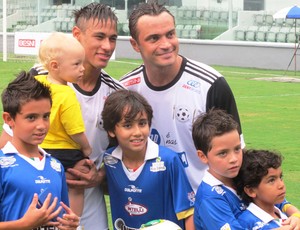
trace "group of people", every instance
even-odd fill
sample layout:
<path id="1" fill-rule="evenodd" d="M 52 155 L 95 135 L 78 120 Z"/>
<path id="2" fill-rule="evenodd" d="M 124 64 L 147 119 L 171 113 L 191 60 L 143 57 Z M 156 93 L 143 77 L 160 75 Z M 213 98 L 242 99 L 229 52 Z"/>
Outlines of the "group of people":
<path id="1" fill-rule="evenodd" d="M 174 16 L 162 5 L 151 1 L 137 5 L 129 17 L 130 42 L 134 50 L 141 54 L 143 64 L 122 77 L 119 82 L 107 74 L 104 70 L 116 46 L 117 36 L 117 17 L 109 6 L 97 3 L 92 3 L 74 12 L 75 24 L 71 36 L 60 33 L 54 33 L 42 43 L 39 54 L 40 64 L 31 69 L 29 73 L 23 72 L 9 84 L 2 94 L 4 128 L 0 141 L 0 229 L 68 229 L 103 230 L 108 229 L 107 215 L 102 184 L 108 184 L 113 224 L 115 229 L 139 229 L 142 224 L 155 219 L 168 219 L 185 230 L 216 229 L 300 229 L 300 212 L 285 199 L 285 188 L 282 179 L 280 154 L 263 150 L 246 150 L 236 103 L 232 92 L 224 77 L 212 67 L 180 55 Z"/>

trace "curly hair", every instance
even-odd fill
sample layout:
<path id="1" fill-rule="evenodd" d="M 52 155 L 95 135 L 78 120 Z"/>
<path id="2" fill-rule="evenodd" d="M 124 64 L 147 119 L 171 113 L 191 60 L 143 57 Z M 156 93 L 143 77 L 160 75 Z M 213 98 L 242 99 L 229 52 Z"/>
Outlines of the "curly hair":
<path id="1" fill-rule="evenodd" d="M 252 149 L 248 150 L 245 150 L 243 154 L 243 162 L 238 175 L 234 180 L 236 185 L 237 192 L 240 197 L 247 202 L 252 202 L 252 198 L 248 196 L 244 189 L 245 187 L 252 188 L 257 188 L 261 182 L 264 176 L 268 175 L 268 169 L 272 168 L 276 169 L 280 167 L 282 163 L 283 158 L 281 154 L 279 153 L 267 150 L 257 150 Z"/>

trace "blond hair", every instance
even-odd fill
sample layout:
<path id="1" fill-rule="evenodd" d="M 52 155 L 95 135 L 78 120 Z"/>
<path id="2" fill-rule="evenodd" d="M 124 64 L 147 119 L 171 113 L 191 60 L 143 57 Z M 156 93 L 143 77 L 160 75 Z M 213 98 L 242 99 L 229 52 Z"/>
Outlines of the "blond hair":
<path id="1" fill-rule="evenodd" d="M 78 40 L 71 35 L 60 32 L 54 32 L 48 37 L 42 41 L 39 50 L 39 62 L 43 65 L 45 69 L 49 70 L 50 65 L 49 67 L 50 62 L 54 60 L 59 61 L 59 59 L 63 57 L 66 53 L 67 52 L 73 49 L 77 46 L 82 46 Z"/>

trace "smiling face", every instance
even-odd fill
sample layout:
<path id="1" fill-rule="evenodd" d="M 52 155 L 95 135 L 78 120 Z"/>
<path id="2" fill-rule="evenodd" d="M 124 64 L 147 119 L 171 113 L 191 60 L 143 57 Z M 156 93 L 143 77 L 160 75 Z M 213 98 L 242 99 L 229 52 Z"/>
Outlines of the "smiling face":
<path id="1" fill-rule="evenodd" d="M 175 65 L 177 59 L 179 47 L 178 37 L 177 39 L 176 35 L 175 26 L 173 17 L 167 12 L 163 12 L 156 16 L 146 15 L 142 16 L 138 19 L 137 26 L 137 32 L 138 36 L 137 40 L 131 39 L 131 43 L 134 49 L 138 52 L 140 52 L 144 62 L 146 66 L 150 66 L 163 67 Z"/>
<path id="2" fill-rule="evenodd" d="M 42 143 L 49 129 L 50 122 L 49 121 L 50 112 L 51 108 L 51 104 L 49 99 L 41 99 L 37 100 L 32 100 L 26 103 L 21 107 L 21 111 L 17 113 L 13 120 L 6 112 L 5 122 L 12 128 L 13 134 L 12 141 L 14 145 L 18 148 L 18 146 L 36 146 Z"/>
<path id="3" fill-rule="evenodd" d="M 108 132 L 110 136 L 117 139 L 118 143 L 122 150 L 124 155 L 134 155 L 132 154 L 140 155 L 144 155 L 146 151 L 148 137 L 150 132 L 150 126 L 149 128 L 148 118 L 145 112 L 143 111 L 138 114 L 133 121 L 126 121 L 123 115 L 122 120 L 115 125 L 115 130 Z M 123 114 L 124 116 L 126 113 L 126 109 Z"/>
<path id="4" fill-rule="evenodd" d="M 208 171 L 215 177 L 226 185 L 231 187 L 232 183 L 232 178 L 236 177 L 238 173 L 242 163 L 242 158 L 243 158 L 241 146 L 240 137 L 238 131 L 234 130 L 229 132 L 213 138 L 211 142 L 211 147 L 206 156 L 202 151 L 198 150 L 198 154 L 200 158 L 203 163 L 208 164 L 209 168 Z"/>
<path id="5" fill-rule="evenodd" d="M 73 30 L 73 34 L 78 40 L 84 48 L 86 57 L 85 58 L 85 68 L 99 68 L 101 69 L 107 66 L 109 60 L 113 53 L 115 49 L 117 37 L 117 28 L 115 22 L 108 20 L 105 22 L 94 19 L 87 20 L 83 29 L 82 30 L 75 26 Z"/>

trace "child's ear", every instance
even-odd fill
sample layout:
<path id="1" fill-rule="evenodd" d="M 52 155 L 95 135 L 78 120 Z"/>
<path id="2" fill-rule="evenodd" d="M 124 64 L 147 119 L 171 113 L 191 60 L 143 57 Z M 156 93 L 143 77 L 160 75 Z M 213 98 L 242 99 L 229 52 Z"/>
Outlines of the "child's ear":
<path id="1" fill-rule="evenodd" d="M 208 162 L 207 156 L 205 155 L 203 151 L 199 150 L 197 150 L 197 153 L 200 160 L 205 164 L 209 163 Z"/>
<path id="2" fill-rule="evenodd" d="M 254 198 L 256 197 L 256 189 L 251 187 L 245 186 L 244 189 L 244 191 L 249 197 Z"/>
<path id="3" fill-rule="evenodd" d="M 12 127 L 14 122 L 13 118 L 12 118 L 8 112 L 3 112 L 2 116 L 3 118 L 4 123 L 8 124 L 11 128 Z"/>
<path id="4" fill-rule="evenodd" d="M 112 138 L 115 138 L 116 136 L 114 132 L 112 131 L 108 131 L 108 135 Z"/>
<path id="5" fill-rule="evenodd" d="M 56 60 L 52 60 L 49 64 L 50 68 L 53 70 L 57 70 L 58 68 L 58 64 Z"/>

